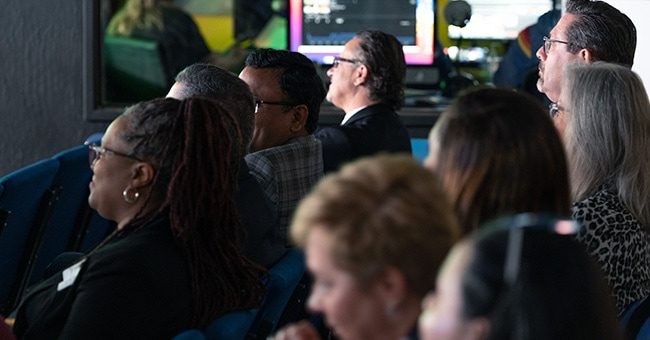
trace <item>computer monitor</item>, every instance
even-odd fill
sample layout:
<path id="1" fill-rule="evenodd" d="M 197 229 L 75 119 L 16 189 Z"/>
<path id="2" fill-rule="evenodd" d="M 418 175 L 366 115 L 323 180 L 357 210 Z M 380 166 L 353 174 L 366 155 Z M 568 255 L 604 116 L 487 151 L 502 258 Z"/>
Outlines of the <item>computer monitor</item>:
<path id="1" fill-rule="evenodd" d="M 538 17 L 553 8 L 553 1 L 549 0 L 465 0 L 470 4 L 472 11 L 472 15 L 468 24 L 463 28 L 449 25 L 448 30 L 448 36 L 452 39 L 489 40 L 506 40 L 515 39 L 520 31 L 529 26 L 537 22 Z"/>
<path id="2" fill-rule="evenodd" d="M 435 0 L 415 0 L 393 1 L 361 0 L 289 0 L 289 49 L 304 54 L 315 62 L 326 65 L 332 63 L 335 57 L 339 55 L 343 49 L 346 42 L 354 37 L 355 33 L 362 30 L 380 30 L 394 35 L 403 45 L 406 63 L 410 65 L 432 65 L 434 60 Z"/>

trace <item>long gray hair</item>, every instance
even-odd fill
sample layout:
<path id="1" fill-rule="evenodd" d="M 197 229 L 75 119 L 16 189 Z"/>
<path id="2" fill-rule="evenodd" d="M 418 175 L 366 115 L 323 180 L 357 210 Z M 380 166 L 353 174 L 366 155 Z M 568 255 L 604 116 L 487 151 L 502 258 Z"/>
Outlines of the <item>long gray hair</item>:
<path id="1" fill-rule="evenodd" d="M 602 62 L 597 62 L 592 64 L 577 63 L 568 65 L 563 91 L 568 91 L 570 100 L 567 104 L 568 122 L 566 137 L 573 196 L 575 200 L 580 200 L 596 191 L 601 184 L 608 183 L 633 215 L 648 229 L 650 225 L 650 210 L 647 203 L 650 198 L 650 131 L 650 103 L 641 79 L 632 71 L 624 66 Z"/>

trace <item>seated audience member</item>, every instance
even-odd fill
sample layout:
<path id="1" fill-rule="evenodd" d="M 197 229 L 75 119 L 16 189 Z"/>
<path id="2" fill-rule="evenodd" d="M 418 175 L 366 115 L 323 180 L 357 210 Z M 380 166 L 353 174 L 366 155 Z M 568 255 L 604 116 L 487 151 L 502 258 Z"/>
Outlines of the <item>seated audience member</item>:
<path id="1" fill-rule="evenodd" d="M 597 266 L 574 237 L 566 232 L 575 232 L 578 227 L 570 220 L 556 220 L 528 214 L 520 214 L 498 220 L 491 226 L 486 226 L 455 246 L 448 257 L 438 277 L 436 287 L 423 301 L 423 312 L 419 319 L 420 339 L 451 340 L 461 339 L 530 340 L 565 339 L 580 340 L 603 339 L 611 340 L 622 339 L 616 317 L 612 299 L 608 296 L 606 285 Z"/>
<path id="2" fill-rule="evenodd" d="M 338 172 L 325 177 L 301 203 L 295 215 L 291 229 L 292 240 L 305 249 L 307 266 L 315 278 L 307 305 L 312 311 L 324 314 L 326 321 L 339 339 L 400 339 L 414 334 L 422 300 L 426 292 L 434 288 L 436 272 L 447 253 L 459 235 L 460 230 L 443 193 L 439 188 L 434 175 L 421 167 L 409 156 L 382 155 L 356 161 L 344 167 Z M 317 337 L 313 328 L 306 321 L 288 327 L 278 332 L 275 339 L 296 339 Z"/>
<path id="3" fill-rule="evenodd" d="M 620 65 L 598 62 L 590 65 L 571 64 L 567 68 L 559 101 L 551 113 L 566 145 L 573 200 L 573 216 L 583 227 L 577 237 L 601 266 L 607 277 L 616 300 L 619 314 L 631 303 L 650 294 L 650 104 L 647 93 L 640 78 L 628 68 Z"/>
<path id="4" fill-rule="evenodd" d="M 244 157 L 253 132 L 254 112 L 254 99 L 247 84 L 232 73 L 217 66 L 209 64 L 194 64 L 181 71 L 176 77 L 176 81 L 166 96 L 180 100 L 195 96 L 208 98 L 217 101 L 229 111 L 234 114 L 239 124 L 243 140 L 237 187 L 235 196 L 239 217 L 245 232 L 244 245 L 245 253 L 251 260 L 268 268 L 278 260 L 286 251 L 285 243 L 286 233 L 279 225 L 277 213 L 272 203 L 267 198 L 256 178 L 252 176 Z"/>
<path id="5" fill-rule="evenodd" d="M 550 213 L 567 217 L 570 213 L 570 201 L 568 177 L 563 145 L 547 113 L 539 103 L 530 96 L 505 89 L 483 88 L 464 93 L 443 113 L 434 126 L 429 137 L 430 149 L 424 164 L 439 175 L 443 188 L 449 196 L 455 212 L 465 233 L 469 233 L 487 220 L 506 214 L 523 212 Z"/>
<path id="6" fill-rule="evenodd" d="M 333 65 L 327 72 L 330 82 L 326 99 L 334 105 L 345 112 L 345 116 L 339 126 L 322 128 L 314 134 L 323 143 L 323 156 L 326 172 L 337 170 L 343 164 L 354 159 L 382 151 L 411 153 L 410 136 L 396 112 L 403 104 L 406 65 L 401 43 L 392 35 L 378 31 L 361 31 L 348 41 L 340 55 L 334 59 Z"/>
<path id="7" fill-rule="evenodd" d="M 240 229 L 233 200 L 241 147 L 241 139 L 237 122 L 233 115 L 218 103 L 202 99 L 179 101 L 172 99 L 158 99 L 131 106 L 109 126 L 102 140 L 102 146 L 90 145 L 92 178 L 88 203 L 105 218 L 117 222 L 117 230 L 81 261 L 33 287 L 20 304 L 14 329 L 19 338 L 51 339 L 88 338 L 170 338 L 182 330 L 191 327 L 203 327 L 223 313 L 256 306 L 263 296 L 262 277 L 263 271 L 243 257 L 239 249 Z"/>
<path id="8" fill-rule="evenodd" d="M 267 196 L 275 206 L 278 214 L 282 235 L 286 238 L 289 221 L 300 199 L 307 194 L 323 174 L 323 164 L 321 143 L 312 134 L 317 127 L 320 107 L 325 95 L 325 90 L 313 64 L 309 59 L 300 53 L 281 50 L 260 49 L 251 53 L 245 61 L 246 65 L 240 74 L 240 78 L 248 84 L 255 98 L 255 122 L 249 153 L 245 158 L 251 172 L 257 179 Z"/>
<path id="9" fill-rule="evenodd" d="M 613 62 L 632 67 L 637 41 L 637 32 L 634 24 L 629 17 L 605 1 L 585 0 L 567 0 L 565 11 L 543 42 L 535 54 L 539 60 L 539 78 L 537 82 L 537 88 L 552 102 L 557 102 L 560 96 L 561 83 L 565 73 L 565 68 L 568 63 L 576 61 L 587 63 L 598 61 Z"/>
<path id="10" fill-rule="evenodd" d="M 127 0 L 122 7 L 111 19 L 106 29 L 107 35 L 137 38 L 157 41 L 160 45 L 164 57 L 163 61 L 168 74 L 173 76 L 189 65 L 210 58 L 210 52 L 192 17 L 174 4 L 172 0 Z"/>

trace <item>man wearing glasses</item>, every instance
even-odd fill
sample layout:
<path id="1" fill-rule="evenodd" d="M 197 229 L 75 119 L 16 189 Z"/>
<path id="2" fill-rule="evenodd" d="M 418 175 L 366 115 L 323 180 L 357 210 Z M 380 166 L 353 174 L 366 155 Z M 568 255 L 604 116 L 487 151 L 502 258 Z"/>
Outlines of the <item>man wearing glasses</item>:
<path id="1" fill-rule="evenodd" d="M 236 114 L 242 136 L 242 157 L 239 171 L 236 196 L 235 197 L 239 215 L 246 235 L 243 243 L 245 254 L 253 261 L 268 268 L 278 260 L 286 251 L 284 240 L 280 237 L 278 219 L 275 209 L 268 200 L 256 179 L 250 173 L 243 156 L 252 136 L 254 114 L 253 97 L 247 85 L 234 74 L 215 65 L 198 63 L 188 66 L 176 76 L 175 83 L 170 90 L 167 97 L 181 100 L 189 97 L 198 96 L 214 100 L 220 103 Z"/>
<path id="2" fill-rule="evenodd" d="M 281 237 L 286 241 L 288 224 L 291 216 L 301 198 L 307 194 L 323 174 L 323 163 L 321 143 L 311 134 L 316 130 L 321 104 L 325 96 L 325 91 L 322 81 L 310 59 L 299 53 L 282 50 L 258 49 L 248 56 L 239 77 L 248 84 L 255 99 L 255 122 L 249 154 L 245 158 L 253 176 L 257 179 L 278 213 Z"/>
<path id="3" fill-rule="evenodd" d="M 636 30 L 634 25 L 628 17 L 615 8 L 603 1 L 577 0 L 568 0 L 566 6 L 566 12 L 551 31 L 548 37 L 544 37 L 542 46 L 537 50 L 536 55 L 539 60 L 539 79 L 537 83 L 538 90 L 546 95 L 552 103 L 556 103 L 559 99 L 564 68 L 569 62 L 582 61 L 589 63 L 596 61 L 612 62 L 632 67 L 636 45 Z"/>
<path id="4" fill-rule="evenodd" d="M 345 44 L 344 49 L 327 72 L 330 84 L 326 99 L 346 113 L 340 126 L 323 128 L 316 132 L 316 136 L 323 143 L 323 156 L 326 172 L 337 170 L 342 164 L 365 155 L 370 155 L 381 151 L 396 152 L 411 152 L 410 137 L 395 111 L 401 107 L 404 93 L 403 86 L 406 67 L 401 43 L 392 35 L 378 31 L 362 31 Z"/>

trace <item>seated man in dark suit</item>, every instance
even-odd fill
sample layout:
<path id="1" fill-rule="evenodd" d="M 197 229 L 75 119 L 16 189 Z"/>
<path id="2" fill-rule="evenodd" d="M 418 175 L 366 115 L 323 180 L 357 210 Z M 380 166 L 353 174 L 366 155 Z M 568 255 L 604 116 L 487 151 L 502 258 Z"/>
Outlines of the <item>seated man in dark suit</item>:
<path id="1" fill-rule="evenodd" d="M 410 136 L 395 111 L 401 107 L 404 94 L 404 82 L 406 66 L 401 43 L 392 35 L 378 31 L 361 31 L 351 40 L 347 42 L 340 56 L 334 59 L 333 66 L 326 72 L 331 82 L 326 99 L 346 113 L 340 126 L 320 129 L 315 135 L 322 142 L 325 172 L 337 170 L 342 164 L 354 159 L 382 151 L 393 152 L 411 152 Z"/>
<path id="2" fill-rule="evenodd" d="M 312 134 L 317 127 L 320 107 L 325 95 L 325 89 L 313 63 L 306 57 L 300 53 L 281 50 L 261 49 L 251 53 L 246 60 L 245 67 L 239 76 L 248 84 L 255 98 L 255 125 L 249 153 L 245 158 L 253 174 L 258 180 L 268 197 L 276 206 L 284 237 L 292 214 L 301 198 L 306 195 L 323 174 L 323 164 L 321 144 Z"/>
<path id="3" fill-rule="evenodd" d="M 278 224 L 278 217 L 259 184 L 251 174 L 246 162 L 242 159 L 240 163 L 238 190 L 236 194 L 236 202 L 242 225 L 245 229 L 245 254 L 253 261 L 268 268 L 273 264 L 285 253 L 286 249 L 282 232 Z M 246 83 L 230 72 L 210 64 L 194 64 L 181 71 L 176 77 L 176 81 L 166 97 L 181 99 L 194 96 L 206 97 L 218 101 L 233 112 L 237 112 L 243 140 L 245 145 L 249 143 L 253 129 L 254 109 L 254 101 L 251 93 Z"/>

